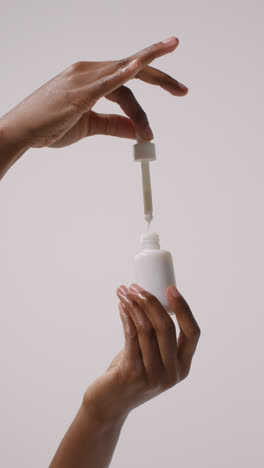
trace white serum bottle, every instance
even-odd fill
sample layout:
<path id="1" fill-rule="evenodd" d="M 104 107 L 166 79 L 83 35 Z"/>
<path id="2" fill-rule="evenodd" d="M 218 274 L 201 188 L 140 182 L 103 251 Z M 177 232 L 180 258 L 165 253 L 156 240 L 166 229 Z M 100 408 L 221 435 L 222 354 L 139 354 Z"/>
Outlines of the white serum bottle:
<path id="1" fill-rule="evenodd" d="M 156 232 L 148 232 L 142 234 L 140 239 L 141 249 L 139 253 L 134 258 L 134 265 L 135 283 L 154 295 L 160 302 L 169 314 L 173 313 L 168 303 L 166 295 L 166 290 L 171 283 L 176 286 L 175 279 L 172 256 L 170 252 L 166 250 L 160 249 L 159 236 Z M 153 217 L 152 195 L 149 163 L 156 160 L 155 144 L 144 140 L 137 134 L 137 142 L 133 147 L 134 161 L 141 162 L 142 182 L 144 209 L 144 215 L 149 227 L 151 221 Z"/>
<path id="2" fill-rule="evenodd" d="M 152 294 L 157 297 L 157 298 L 169 314 L 172 316 L 173 312 L 170 308 L 166 295 L 166 290 L 171 283 L 176 286 L 172 256 L 170 252 L 164 249 L 160 249 L 159 236 L 156 232 L 146 232 L 141 234 L 140 241 L 141 248 L 134 258 L 134 268 L 135 282 L 140 286 Z"/>

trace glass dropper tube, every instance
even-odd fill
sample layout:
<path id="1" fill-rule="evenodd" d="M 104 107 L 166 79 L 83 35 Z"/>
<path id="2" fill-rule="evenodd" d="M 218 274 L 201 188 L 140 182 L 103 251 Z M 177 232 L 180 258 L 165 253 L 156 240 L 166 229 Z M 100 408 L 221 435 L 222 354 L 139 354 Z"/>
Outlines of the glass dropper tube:
<path id="1" fill-rule="evenodd" d="M 144 211 L 144 215 L 145 219 L 148 224 L 148 230 L 149 232 L 150 223 L 153 218 L 153 209 L 152 196 L 151 183 L 149 162 L 156 159 L 155 149 L 155 145 L 152 143 L 143 139 L 138 133 L 136 133 L 137 143 L 134 147 L 134 160 L 141 162 L 142 185 L 143 195 Z"/>

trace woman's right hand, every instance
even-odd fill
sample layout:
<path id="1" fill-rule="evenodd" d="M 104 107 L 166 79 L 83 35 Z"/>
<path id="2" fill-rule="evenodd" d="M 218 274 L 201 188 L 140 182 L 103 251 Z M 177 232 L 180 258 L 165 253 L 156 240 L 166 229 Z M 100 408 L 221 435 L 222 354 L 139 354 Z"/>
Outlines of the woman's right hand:
<path id="1" fill-rule="evenodd" d="M 176 49 L 178 42 L 177 37 L 172 37 L 169 41 L 159 42 L 120 60 L 97 62 L 77 62 L 52 79 L 26 98 L 8 113 L 0 119 L 0 132 L 2 136 L 2 148 L 17 148 L 16 153 L 31 147 L 40 147 L 49 146 L 57 148 L 72 144 L 84 137 L 96 134 L 102 134 L 135 139 L 137 131 L 146 141 L 152 139 L 153 135 L 146 115 L 131 90 L 123 85 L 130 79 L 137 78 L 149 84 L 158 85 L 175 96 L 183 96 L 188 92 L 187 88 L 169 75 L 148 65 L 155 59 L 171 52 Z M 102 96 L 118 104 L 127 116 L 112 114 L 102 114 L 92 111 L 92 107 Z"/>
<path id="2" fill-rule="evenodd" d="M 170 388 L 185 378 L 189 373 L 192 359 L 200 336 L 200 329 L 186 301 L 172 284 L 167 290 L 167 297 L 170 305 L 175 314 L 181 332 L 177 338 L 174 322 L 160 303 L 157 298 L 139 286 L 134 284 L 128 290 L 124 285 L 116 291 L 120 301 L 119 305 L 125 338 L 125 343 L 124 347 L 112 362 L 107 371 L 88 387 L 85 393 L 83 404 L 89 414 L 93 414 L 95 418 L 107 425 L 111 425 L 116 421 L 123 420 L 132 409 Z"/>

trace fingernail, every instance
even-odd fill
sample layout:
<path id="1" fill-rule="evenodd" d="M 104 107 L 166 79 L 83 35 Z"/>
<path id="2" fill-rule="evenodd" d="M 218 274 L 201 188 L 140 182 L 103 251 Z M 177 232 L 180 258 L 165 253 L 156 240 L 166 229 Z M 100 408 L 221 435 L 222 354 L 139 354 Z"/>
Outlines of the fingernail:
<path id="1" fill-rule="evenodd" d="M 119 288 L 124 295 L 127 295 L 128 289 L 125 287 L 127 286 L 121 285 Z"/>
<path id="2" fill-rule="evenodd" d="M 138 285 L 134 283 L 128 288 L 131 289 L 133 291 L 140 292 L 144 290 L 143 288 Z"/>
<path id="3" fill-rule="evenodd" d="M 127 292 L 120 288 L 118 288 L 117 291 L 117 296 L 119 297 L 120 301 L 121 301 L 125 304 L 132 304 L 132 302 L 127 296 L 128 290 Z"/>
<path id="4" fill-rule="evenodd" d="M 187 87 L 183 84 L 179 82 L 178 83 L 179 88 L 183 90 L 185 92 L 189 91 L 188 90 L 188 87 Z"/>
<path id="5" fill-rule="evenodd" d="M 171 285 L 169 289 L 169 290 L 173 297 L 178 298 L 181 296 L 181 295 L 177 288 L 173 285 Z"/>
<path id="6" fill-rule="evenodd" d="M 173 36 L 171 37 L 170 37 L 160 42 L 162 42 L 162 43 L 167 45 L 171 45 L 175 43 L 176 43 L 177 39 L 177 38 Z"/>
<path id="7" fill-rule="evenodd" d="M 150 127 L 148 126 L 149 127 L 145 127 L 144 132 L 144 136 L 147 138 L 152 138 L 150 139 L 154 138 L 153 132 L 152 131 Z"/>

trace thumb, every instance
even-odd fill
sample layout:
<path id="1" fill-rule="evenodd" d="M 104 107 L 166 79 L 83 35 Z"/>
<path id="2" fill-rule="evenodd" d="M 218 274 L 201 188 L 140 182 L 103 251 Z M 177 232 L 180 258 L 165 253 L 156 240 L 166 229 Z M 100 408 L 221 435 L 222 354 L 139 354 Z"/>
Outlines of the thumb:
<path id="1" fill-rule="evenodd" d="M 118 88 L 130 79 L 134 77 L 142 67 L 141 59 L 137 58 L 133 60 L 125 67 L 120 66 L 117 71 L 112 74 L 107 75 L 97 80 L 93 83 L 85 88 L 85 92 L 89 99 L 96 102 L 97 100 Z"/>

